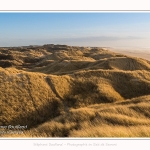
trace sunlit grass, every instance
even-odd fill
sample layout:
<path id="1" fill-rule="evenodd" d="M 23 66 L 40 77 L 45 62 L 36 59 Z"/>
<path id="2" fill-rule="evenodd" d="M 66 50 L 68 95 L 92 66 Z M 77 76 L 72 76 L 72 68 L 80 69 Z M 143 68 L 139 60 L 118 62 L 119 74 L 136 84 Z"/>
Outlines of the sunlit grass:
<path id="1" fill-rule="evenodd" d="M 21 52 L 14 50 L 11 55 L 0 55 L 2 57 L 11 57 L 12 67 L 6 67 L 0 68 L 0 126 L 17 125 L 27 125 L 27 129 L 23 130 L 23 134 L 9 134 L 11 133 L 0 134 L 1 137 L 150 137 L 150 71 L 150 63 L 143 59 L 128 57 L 98 48 L 89 49 L 85 48 L 81 50 L 77 47 L 73 49 L 69 47 L 62 49 L 56 47 L 56 51 L 49 49 L 42 49 L 37 52 L 31 49 L 25 49 Z"/>

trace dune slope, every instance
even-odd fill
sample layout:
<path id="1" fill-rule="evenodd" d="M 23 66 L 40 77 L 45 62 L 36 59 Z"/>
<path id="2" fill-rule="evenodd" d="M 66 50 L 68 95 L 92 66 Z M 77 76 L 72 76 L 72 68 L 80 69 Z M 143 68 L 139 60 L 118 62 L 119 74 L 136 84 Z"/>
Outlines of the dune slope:
<path id="1" fill-rule="evenodd" d="M 76 47 L 63 45 L 44 45 L 39 47 L 13 48 L 0 48 L 0 132 L 0 136 L 3 137 L 150 137 L 150 115 L 149 111 L 150 107 L 150 62 L 144 59 L 132 57 L 112 52 L 105 48 Z M 20 125 L 26 127 L 21 129 L 12 128 L 8 128 L 9 125 L 14 126 Z M 21 134 L 17 133 L 22 130 Z"/>

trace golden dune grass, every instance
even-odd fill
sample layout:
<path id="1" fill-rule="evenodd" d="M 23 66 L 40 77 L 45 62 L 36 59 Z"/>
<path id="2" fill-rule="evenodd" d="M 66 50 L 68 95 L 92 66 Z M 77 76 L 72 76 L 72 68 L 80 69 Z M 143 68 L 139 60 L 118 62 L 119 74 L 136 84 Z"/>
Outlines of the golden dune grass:
<path id="1" fill-rule="evenodd" d="M 0 134 L 1 137 L 150 137 L 150 111 L 149 113 L 150 106 L 150 63 L 146 60 L 120 55 L 101 48 L 82 48 L 82 50 L 78 47 L 68 47 L 63 49 L 57 48 L 56 50 L 49 48 L 39 48 L 36 54 L 36 49 L 26 49 L 11 51 L 13 58 L 20 63 L 16 64 L 14 62 L 13 67 L 0 67 L 0 126 L 17 125 L 27 125 L 27 129 L 23 130 L 21 134 L 10 133 Z M 5 55 L 1 55 L 1 59 L 9 56 Z M 6 59 L 5 61 L 10 61 Z"/>

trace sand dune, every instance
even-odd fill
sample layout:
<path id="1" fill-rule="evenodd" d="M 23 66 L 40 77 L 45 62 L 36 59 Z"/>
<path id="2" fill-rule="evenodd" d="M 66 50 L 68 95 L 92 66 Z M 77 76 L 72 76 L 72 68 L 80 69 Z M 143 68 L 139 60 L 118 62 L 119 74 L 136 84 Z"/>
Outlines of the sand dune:
<path id="1" fill-rule="evenodd" d="M 0 51 L 0 113 L 0 136 L 3 137 L 150 137 L 150 121 L 149 119 L 150 115 L 149 111 L 150 105 L 150 62 L 147 60 L 113 52 L 107 49 L 103 48 L 75 47 L 63 45 L 44 45 L 44 46 L 21 48 L 1 48 Z M 10 125 L 15 126 L 18 125 L 27 126 L 21 134 L 6 132 L 11 130 L 1 128 Z"/>

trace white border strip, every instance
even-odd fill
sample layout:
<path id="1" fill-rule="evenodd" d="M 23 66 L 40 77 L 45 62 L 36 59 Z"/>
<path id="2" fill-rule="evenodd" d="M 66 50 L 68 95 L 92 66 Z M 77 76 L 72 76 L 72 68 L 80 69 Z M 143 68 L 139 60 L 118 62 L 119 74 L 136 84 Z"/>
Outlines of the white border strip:
<path id="1" fill-rule="evenodd" d="M 95 10 L 134 10 L 150 10 L 149 4 L 149 0 L 108 0 L 1 0 L 0 9 L 1 10 L 6 11 L 13 10 L 11 11 L 20 10 L 32 11 L 37 10 L 57 10 L 55 11 L 63 10 L 67 11 L 72 10 Z"/>

